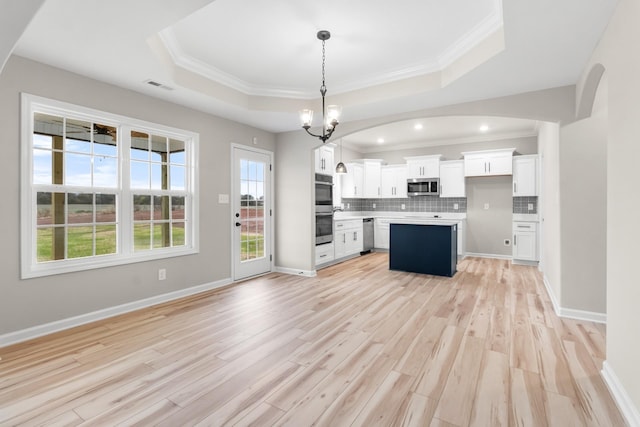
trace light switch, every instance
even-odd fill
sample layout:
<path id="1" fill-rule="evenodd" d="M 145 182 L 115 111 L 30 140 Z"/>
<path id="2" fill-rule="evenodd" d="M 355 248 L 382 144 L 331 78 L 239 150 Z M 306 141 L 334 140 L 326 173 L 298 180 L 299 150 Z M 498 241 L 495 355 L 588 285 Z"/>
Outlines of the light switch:
<path id="1" fill-rule="evenodd" d="M 488 210 L 489 208 L 489 203 L 484 203 L 484 210 Z"/>
<path id="2" fill-rule="evenodd" d="M 218 194 L 218 203 L 221 204 L 229 204 L 230 199 L 228 194 Z"/>

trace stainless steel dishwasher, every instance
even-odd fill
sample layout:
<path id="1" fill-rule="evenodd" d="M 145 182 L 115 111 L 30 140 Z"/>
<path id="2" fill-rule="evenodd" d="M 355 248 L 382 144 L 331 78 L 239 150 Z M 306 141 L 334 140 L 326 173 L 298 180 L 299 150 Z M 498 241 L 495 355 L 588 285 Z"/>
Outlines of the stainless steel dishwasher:
<path id="1" fill-rule="evenodd" d="M 371 251 L 374 247 L 374 218 L 363 218 L 363 253 L 367 253 Z"/>

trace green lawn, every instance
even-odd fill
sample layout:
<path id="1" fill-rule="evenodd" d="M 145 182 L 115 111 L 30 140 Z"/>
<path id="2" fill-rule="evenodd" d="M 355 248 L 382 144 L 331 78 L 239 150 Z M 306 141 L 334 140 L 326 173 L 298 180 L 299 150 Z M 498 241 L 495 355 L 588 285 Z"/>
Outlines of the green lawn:
<path id="1" fill-rule="evenodd" d="M 264 256 L 264 244 L 263 235 L 259 234 L 247 233 L 241 233 L 241 260 L 246 260 L 251 259 L 260 258 Z"/>
<path id="2" fill-rule="evenodd" d="M 79 227 L 68 227 L 67 259 L 93 256 L 93 226 L 81 226 Z M 97 225 L 95 235 L 96 255 L 115 254 L 117 247 L 115 225 Z M 37 256 L 39 262 L 51 261 L 53 256 L 53 228 L 40 228 L 37 232 Z M 145 250 L 150 249 L 151 242 L 149 225 L 137 224 L 134 228 L 134 240 L 135 250 Z M 184 227 L 175 226 L 172 228 L 173 234 L 173 246 L 181 246 L 185 245 Z M 162 237 L 162 226 L 156 225 L 154 229 L 154 247 L 160 247 L 164 245 Z M 63 229 L 59 229 L 62 234 Z M 63 240 L 65 236 L 60 236 Z"/>

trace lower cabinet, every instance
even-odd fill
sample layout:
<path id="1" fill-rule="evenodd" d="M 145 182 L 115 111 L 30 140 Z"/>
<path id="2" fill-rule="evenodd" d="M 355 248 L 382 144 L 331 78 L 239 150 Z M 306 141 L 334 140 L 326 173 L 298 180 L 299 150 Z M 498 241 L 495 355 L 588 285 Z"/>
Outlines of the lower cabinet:
<path id="1" fill-rule="evenodd" d="M 334 242 L 318 245 L 317 244 L 315 251 L 315 266 L 321 265 L 334 260 Z"/>
<path id="2" fill-rule="evenodd" d="M 513 251 L 512 256 L 513 260 L 530 261 L 538 261 L 537 246 L 537 223 L 533 222 L 521 222 L 513 222 Z"/>
<path id="3" fill-rule="evenodd" d="M 362 219 L 356 220 L 340 220 L 335 222 L 334 231 L 334 259 L 338 259 L 355 254 L 359 254 L 363 249 L 363 226 Z"/>

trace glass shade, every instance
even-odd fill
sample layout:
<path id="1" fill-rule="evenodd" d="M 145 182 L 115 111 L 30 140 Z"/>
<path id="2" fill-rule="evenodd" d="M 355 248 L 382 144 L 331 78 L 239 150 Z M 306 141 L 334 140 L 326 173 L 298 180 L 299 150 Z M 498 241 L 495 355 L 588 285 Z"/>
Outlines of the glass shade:
<path id="1" fill-rule="evenodd" d="M 313 115 L 313 110 L 305 109 L 300 111 L 300 119 L 303 127 L 307 126 L 311 126 Z"/>
<path id="2" fill-rule="evenodd" d="M 341 107 L 337 105 L 329 105 L 326 109 L 326 116 L 327 126 L 332 126 L 338 123 L 341 112 Z"/>
<path id="3" fill-rule="evenodd" d="M 345 174 L 347 173 L 347 169 L 345 164 L 343 162 L 339 162 L 336 167 L 335 172 L 337 174 Z"/>

